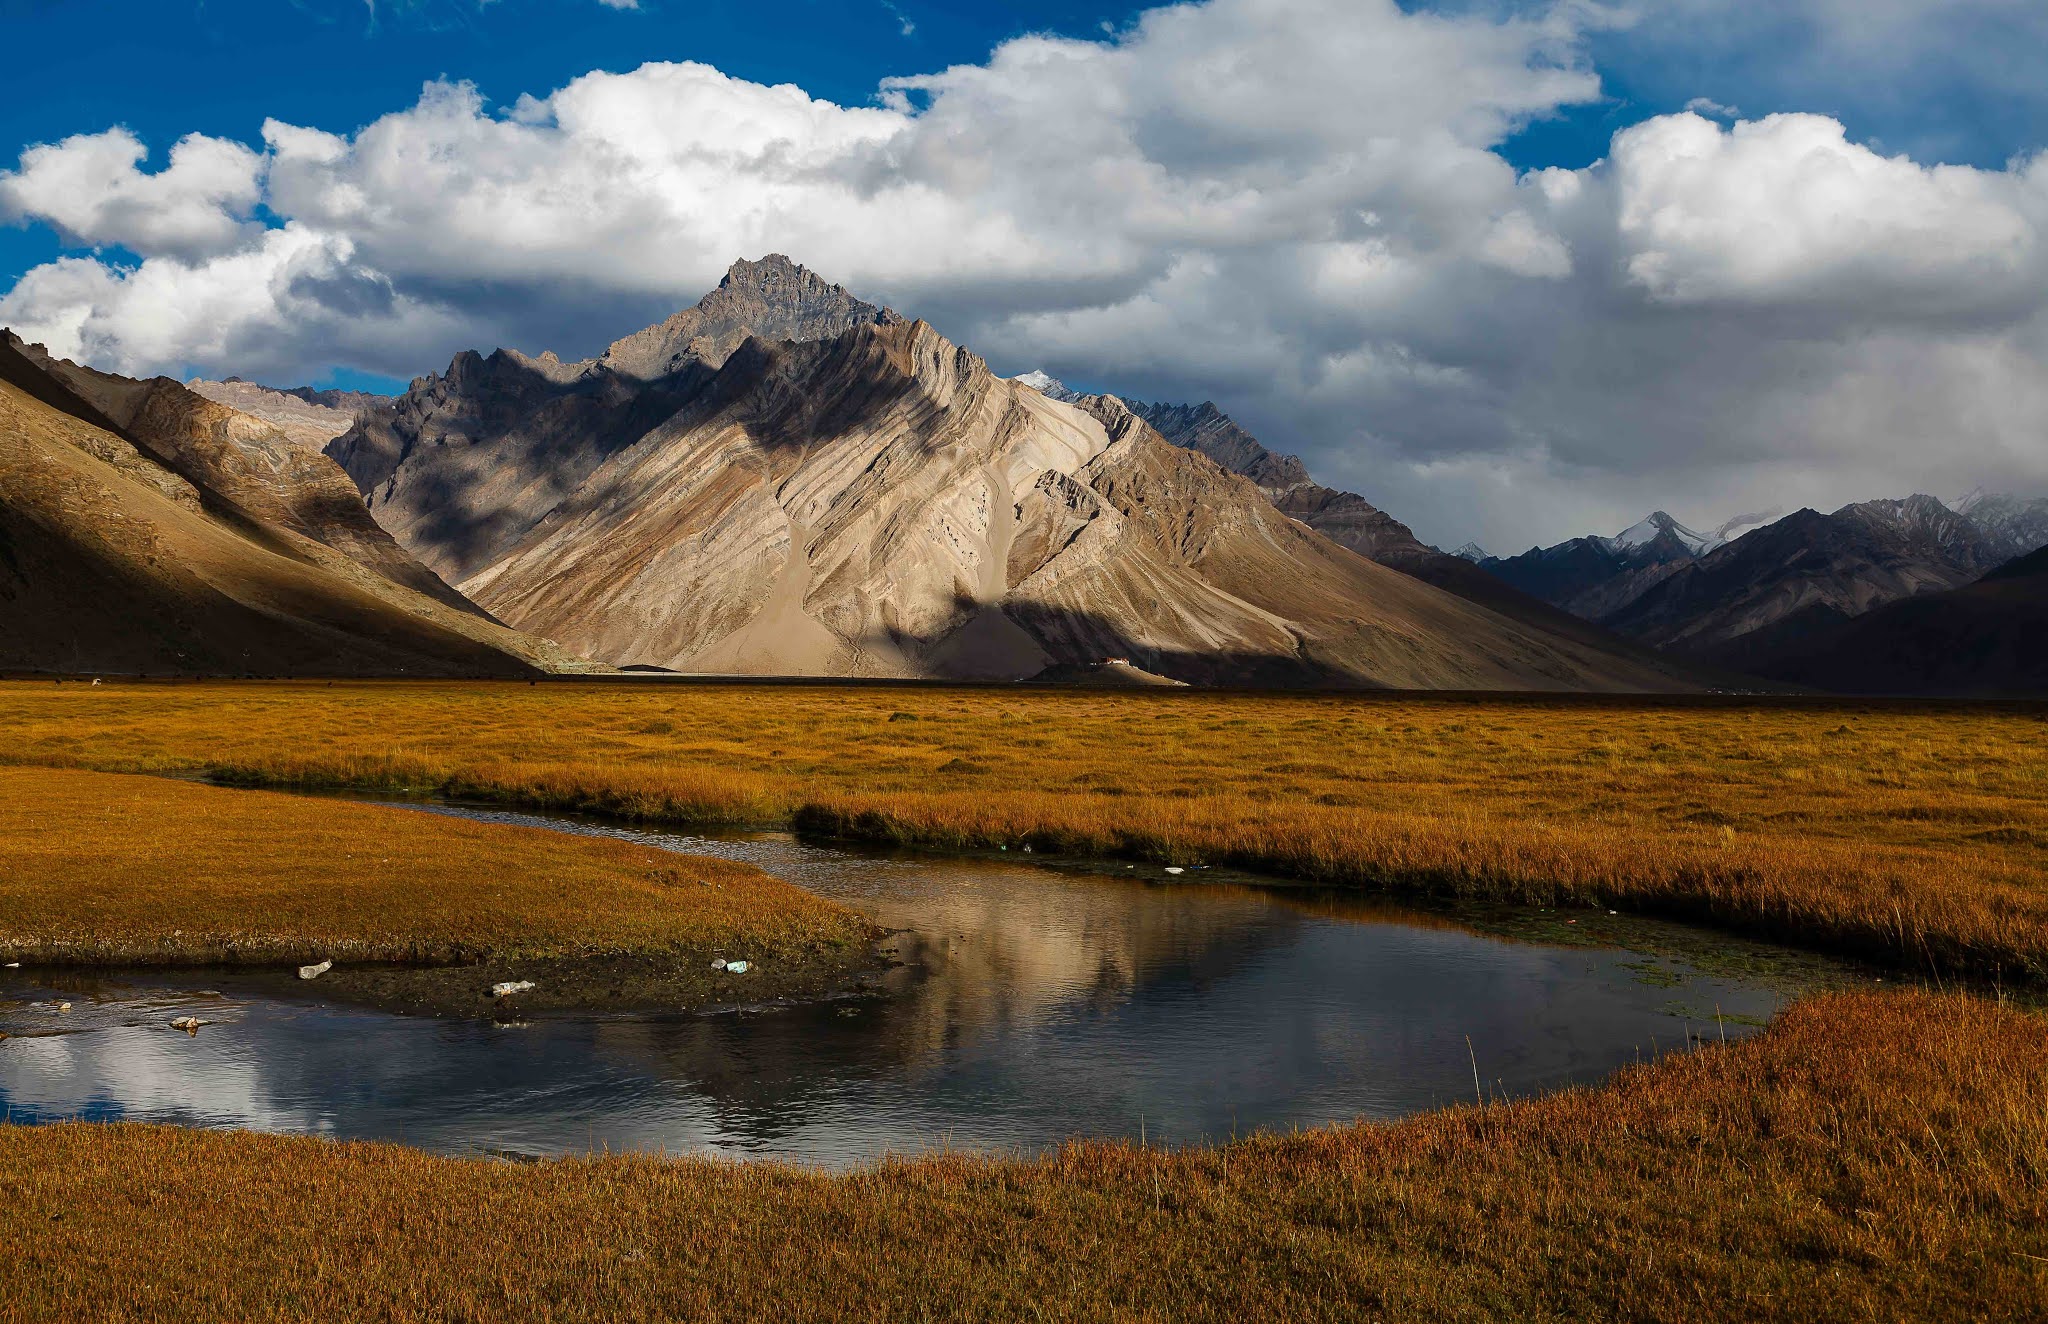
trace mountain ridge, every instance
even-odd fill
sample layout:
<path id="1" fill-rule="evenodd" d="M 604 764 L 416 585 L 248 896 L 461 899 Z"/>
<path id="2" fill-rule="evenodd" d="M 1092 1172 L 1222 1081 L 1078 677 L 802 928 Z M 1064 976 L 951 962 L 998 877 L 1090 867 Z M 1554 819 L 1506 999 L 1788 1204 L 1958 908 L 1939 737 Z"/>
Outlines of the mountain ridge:
<path id="1" fill-rule="evenodd" d="M 707 299 L 578 366 L 506 352 L 462 355 L 330 446 L 400 542 L 502 618 L 612 663 L 718 673 L 1028 677 L 1054 666 L 1128 655 L 1149 671 L 1209 683 L 1688 689 L 1672 671 L 1525 626 L 1360 557 L 1278 512 L 1256 485 L 1167 440 L 1114 396 L 1061 401 L 995 376 L 976 354 L 781 259 L 740 264 Z M 739 335 L 735 309 L 780 298 L 765 334 Z"/>
<path id="2" fill-rule="evenodd" d="M 265 487 L 261 462 L 280 455 L 315 460 L 258 422 L 198 398 L 167 379 L 138 382 L 77 368 L 8 333 L 0 334 L 0 670 L 66 673 L 535 676 L 577 664 L 553 645 L 517 635 L 464 603 L 462 609 L 392 579 L 393 564 L 376 565 L 381 529 L 354 548 L 317 501 L 294 505 L 286 479 Z M 361 509 L 344 481 L 339 491 Z"/>

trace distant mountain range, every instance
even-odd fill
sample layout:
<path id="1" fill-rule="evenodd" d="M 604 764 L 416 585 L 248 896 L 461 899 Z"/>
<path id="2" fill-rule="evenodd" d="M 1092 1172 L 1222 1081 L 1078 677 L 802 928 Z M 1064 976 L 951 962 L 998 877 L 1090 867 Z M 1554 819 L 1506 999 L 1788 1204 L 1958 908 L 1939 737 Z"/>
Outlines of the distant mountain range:
<path id="1" fill-rule="evenodd" d="M 2048 501 L 1979 495 L 1952 507 L 1928 495 L 1858 503 L 1825 515 L 1809 509 L 1776 520 L 1751 515 L 1702 537 L 1660 511 L 1616 538 L 1581 538 L 1512 558 L 1484 560 L 1483 568 L 1525 592 L 1655 647 L 1725 668 L 1768 675 L 1795 641 L 1893 602 L 1966 587 L 2014 558 L 2048 545 Z"/>
<path id="2" fill-rule="evenodd" d="M 1113 397 L 1050 393 L 996 377 L 982 360 L 929 327 L 862 300 L 782 257 L 739 263 L 702 303 L 576 364 L 506 352 L 458 355 L 446 372 L 367 412 L 328 448 L 406 549 L 503 620 L 606 662 L 700 672 L 1018 678 L 1124 657 L 1162 676 L 1201 683 L 1551 689 L 1690 688 L 1686 671 L 1581 626 L 1555 632 L 1484 608 L 1365 558 L 1279 511 L 1259 486 L 1164 438 L 1145 413 Z M 1231 445 L 1226 420 L 1152 413 L 1174 428 L 1208 428 L 1213 447 Z"/>
<path id="3" fill-rule="evenodd" d="M 1753 650 L 1749 659 L 1758 674 L 1798 685 L 1855 693 L 1980 697 L 2048 695 L 2048 547 L 2008 563 L 1967 587 L 1897 600 L 1851 619 L 1822 624 Z"/>

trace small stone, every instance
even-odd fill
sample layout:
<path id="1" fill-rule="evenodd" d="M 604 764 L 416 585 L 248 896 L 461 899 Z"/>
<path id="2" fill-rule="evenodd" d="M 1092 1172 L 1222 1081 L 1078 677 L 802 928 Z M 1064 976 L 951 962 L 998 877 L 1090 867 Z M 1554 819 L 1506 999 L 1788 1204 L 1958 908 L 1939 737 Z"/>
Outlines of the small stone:
<path id="1" fill-rule="evenodd" d="M 1185 872 L 1184 868 L 1178 867 L 1166 867 L 1165 872 L 1170 875 L 1180 875 Z"/>
<path id="2" fill-rule="evenodd" d="M 728 969 L 728 962 L 723 958 L 716 958 L 711 963 L 711 968 L 715 971 L 722 971 Z"/>
<path id="3" fill-rule="evenodd" d="M 333 968 L 333 961 L 329 959 L 315 964 L 298 967 L 298 977 L 302 980 L 315 980 Z"/>
<path id="4" fill-rule="evenodd" d="M 209 1022 L 193 1016 L 186 1016 L 174 1019 L 170 1022 L 171 1028 L 184 1031 L 190 1036 L 196 1036 L 197 1030 Z"/>
<path id="5" fill-rule="evenodd" d="M 502 982 L 494 985 L 491 990 L 494 997 L 503 998 L 526 992 L 538 987 L 534 980 Z"/>

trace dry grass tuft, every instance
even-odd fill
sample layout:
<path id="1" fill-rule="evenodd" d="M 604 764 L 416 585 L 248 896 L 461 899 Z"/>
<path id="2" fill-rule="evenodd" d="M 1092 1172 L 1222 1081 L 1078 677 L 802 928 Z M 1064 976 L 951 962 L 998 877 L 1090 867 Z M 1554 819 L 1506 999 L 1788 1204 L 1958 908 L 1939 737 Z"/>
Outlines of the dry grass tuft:
<path id="1" fill-rule="evenodd" d="M 1076 1144 L 1037 1162 L 934 1157 L 833 1177 L 774 1166 L 603 1157 L 526 1166 L 438 1158 L 396 1147 L 135 1127 L 0 1128 L 0 1231 L 9 1246 L 0 1313 L 23 1319 L 872 1319 L 2003 1320 L 2048 1318 L 2048 1021 L 1972 999 L 1864 994 L 1803 1003 L 1760 1037 L 1627 1070 L 1606 1086 L 1522 1102 L 1169 1154 L 1123 1144 Z"/>

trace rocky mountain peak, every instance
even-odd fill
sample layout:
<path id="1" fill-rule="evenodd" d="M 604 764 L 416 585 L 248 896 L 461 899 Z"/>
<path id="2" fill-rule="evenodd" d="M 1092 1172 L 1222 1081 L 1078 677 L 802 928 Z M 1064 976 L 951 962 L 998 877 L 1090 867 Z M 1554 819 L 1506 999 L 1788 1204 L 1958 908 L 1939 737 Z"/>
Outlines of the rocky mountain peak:
<path id="1" fill-rule="evenodd" d="M 1873 500 L 1846 506 L 1836 514 L 1910 543 L 1923 543 L 1939 548 L 1964 551 L 1975 554 L 1987 567 L 2001 558 L 1989 548 L 1978 549 L 1986 541 L 1974 522 L 1950 509 L 1945 503 L 1930 495 L 1916 494 L 1905 498 Z"/>
<path id="2" fill-rule="evenodd" d="M 2009 493 L 1989 493 L 1980 489 L 1954 504 L 1953 509 L 1970 519 L 2002 555 L 2019 557 L 2048 545 L 2048 497 L 2028 498 Z"/>
<path id="3" fill-rule="evenodd" d="M 1019 384 L 1037 391 L 1048 398 L 1064 403 L 1072 403 L 1085 398 L 1083 393 L 1074 390 L 1042 370 L 1034 370 L 1011 379 Z"/>
<path id="4" fill-rule="evenodd" d="M 1698 556 L 1713 542 L 1708 536 L 1700 534 L 1683 525 L 1667 512 L 1658 510 L 1609 541 L 1610 546 L 1619 552 L 1630 553 L 1654 552 L 1678 556 Z"/>
<path id="5" fill-rule="evenodd" d="M 740 260 L 730 268 L 718 287 L 693 307 L 613 344 L 597 363 L 615 374 L 645 381 L 669 375 L 694 360 L 716 369 L 751 335 L 767 341 L 813 341 L 833 338 L 860 324 L 889 326 L 902 321 L 893 311 L 864 301 L 779 253 L 754 261 Z"/>

